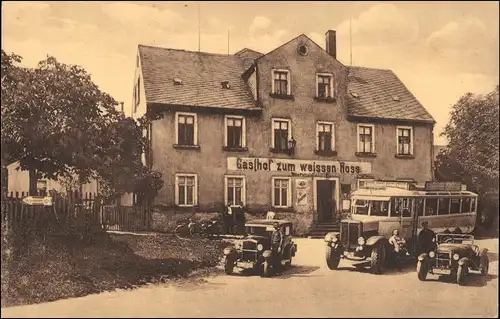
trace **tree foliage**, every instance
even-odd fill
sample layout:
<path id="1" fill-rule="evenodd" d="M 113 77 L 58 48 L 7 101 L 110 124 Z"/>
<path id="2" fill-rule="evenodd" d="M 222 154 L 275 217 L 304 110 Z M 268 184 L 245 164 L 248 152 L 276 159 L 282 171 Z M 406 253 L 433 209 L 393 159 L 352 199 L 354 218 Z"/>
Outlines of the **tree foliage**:
<path id="1" fill-rule="evenodd" d="M 84 69 L 78 66 L 65 64 L 50 56 L 39 63 L 37 68 L 31 69 L 20 67 L 21 57 L 14 54 L 7 54 L 2 50 L 2 101 L 1 105 L 2 127 L 2 157 L 10 162 L 19 161 L 21 169 L 36 172 L 36 176 L 51 179 L 67 178 L 72 179 L 76 177 L 79 183 L 86 183 L 92 178 L 99 178 L 107 195 L 125 192 L 132 192 L 140 188 L 143 192 L 156 191 L 161 187 L 161 182 L 154 180 L 160 176 L 146 168 L 141 164 L 141 155 L 147 143 L 142 135 L 142 126 L 116 110 L 117 102 L 109 95 L 101 91 Z M 150 180 L 151 184 L 145 185 L 144 180 Z"/>
<path id="2" fill-rule="evenodd" d="M 467 184 L 469 189 L 476 192 L 480 195 L 480 203 L 485 213 L 491 213 L 485 218 L 490 218 L 498 214 L 499 156 L 499 86 L 487 95 L 479 95 L 468 93 L 461 97 L 457 103 L 453 106 L 450 119 L 442 135 L 446 136 L 449 142 L 448 146 L 438 155 L 436 165 L 436 177 L 441 180 L 449 180 L 460 181 Z"/>

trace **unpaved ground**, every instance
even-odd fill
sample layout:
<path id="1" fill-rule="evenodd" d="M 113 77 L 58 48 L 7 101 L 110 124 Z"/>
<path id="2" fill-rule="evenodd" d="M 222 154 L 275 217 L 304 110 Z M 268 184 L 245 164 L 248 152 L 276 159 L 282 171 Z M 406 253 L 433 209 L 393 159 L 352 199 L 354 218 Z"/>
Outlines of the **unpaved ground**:
<path id="1" fill-rule="evenodd" d="M 196 280 L 182 280 L 174 284 L 151 285 L 131 291 L 120 291 L 36 305 L 2 309 L 2 317 L 201 317 L 424 317 L 495 317 L 498 313 L 498 240 L 480 240 L 477 244 L 490 249 L 490 275 L 483 277 L 477 274 L 471 274 L 465 286 L 459 286 L 432 275 L 427 283 L 418 281 L 414 268 L 410 267 L 401 271 L 394 270 L 382 275 L 375 275 L 350 269 L 341 263 L 341 269 L 334 271 L 327 270 L 324 260 L 324 244 L 323 240 L 297 239 L 298 249 L 297 257 L 294 261 L 295 266 L 280 276 L 268 279 L 244 274 L 209 276 L 198 276 Z"/>

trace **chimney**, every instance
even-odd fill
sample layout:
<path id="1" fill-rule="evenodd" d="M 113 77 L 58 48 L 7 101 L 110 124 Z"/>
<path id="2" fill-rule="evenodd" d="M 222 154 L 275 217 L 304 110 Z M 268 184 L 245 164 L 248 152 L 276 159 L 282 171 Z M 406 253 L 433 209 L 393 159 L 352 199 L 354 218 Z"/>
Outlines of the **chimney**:
<path id="1" fill-rule="evenodd" d="M 326 49 L 327 53 L 336 59 L 336 31 L 332 30 L 328 30 L 325 35 L 326 37 Z"/>

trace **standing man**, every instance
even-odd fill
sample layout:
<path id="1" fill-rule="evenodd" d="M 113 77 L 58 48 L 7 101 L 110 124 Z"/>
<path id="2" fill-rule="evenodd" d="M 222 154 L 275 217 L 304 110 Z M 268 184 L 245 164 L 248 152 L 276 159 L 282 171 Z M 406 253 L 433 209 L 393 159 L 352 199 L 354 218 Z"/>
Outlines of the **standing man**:
<path id="1" fill-rule="evenodd" d="M 280 227 L 278 222 L 274 222 L 276 223 L 273 223 L 274 230 L 271 236 L 271 247 L 273 255 L 273 258 L 275 258 L 275 266 L 277 266 L 281 265 L 281 248 L 283 240 L 283 235 Z"/>
<path id="2" fill-rule="evenodd" d="M 223 214 L 225 233 L 228 234 L 232 234 L 233 222 L 233 214 L 231 206 L 231 202 L 230 200 L 225 208 L 224 215 Z"/>
<path id="3" fill-rule="evenodd" d="M 423 229 L 420 232 L 418 236 L 418 240 L 420 251 L 420 253 L 427 253 L 434 249 L 435 247 L 435 235 L 434 231 L 428 228 L 428 222 L 423 220 L 422 225 Z"/>

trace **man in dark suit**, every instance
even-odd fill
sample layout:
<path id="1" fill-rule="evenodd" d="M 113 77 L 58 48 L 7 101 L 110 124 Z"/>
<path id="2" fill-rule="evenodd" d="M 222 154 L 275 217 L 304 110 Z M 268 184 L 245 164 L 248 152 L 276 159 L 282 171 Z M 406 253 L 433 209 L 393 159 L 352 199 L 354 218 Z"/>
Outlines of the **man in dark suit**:
<path id="1" fill-rule="evenodd" d="M 422 225 L 423 229 L 420 232 L 418 236 L 418 240 L 420 251 L 420 253 L 427 253 L 435 249 L 435 237 L 436 235 L 433 230 L 428 227 L 428 222 L 423 220 Z"/>

